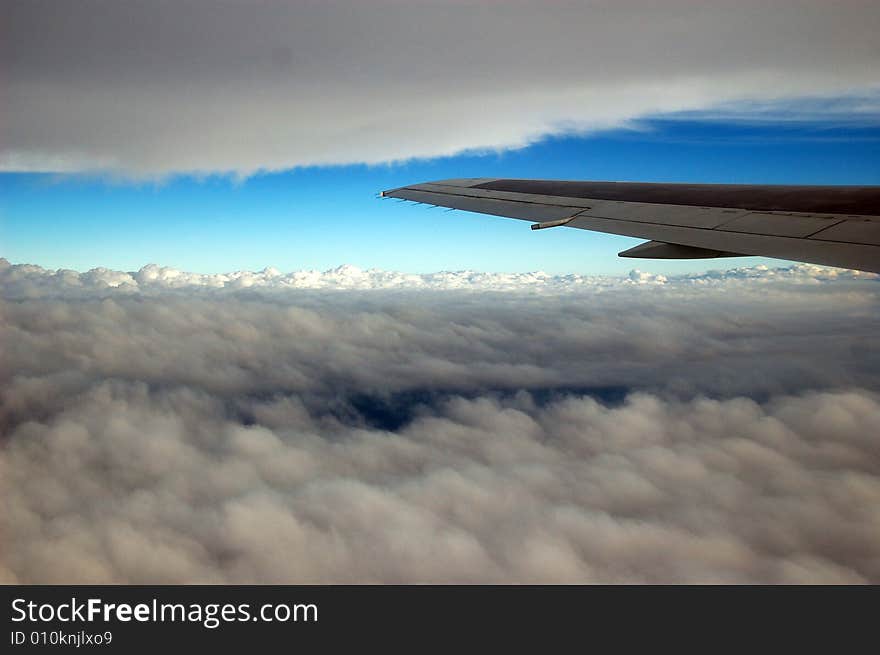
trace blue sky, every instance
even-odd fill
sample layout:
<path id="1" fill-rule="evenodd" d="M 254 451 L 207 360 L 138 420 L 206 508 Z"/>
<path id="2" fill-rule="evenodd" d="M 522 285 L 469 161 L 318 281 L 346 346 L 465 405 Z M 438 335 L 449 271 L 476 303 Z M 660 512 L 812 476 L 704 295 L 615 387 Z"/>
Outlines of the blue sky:
<path id="1" fill-rule="evenodd" d="M 615 254 L 638 240 L 574 230 L 532 231 L 521 221 L 427 208 L 373 197 L 381 189 L 448 177 L 500 177 L 736 183 L 823 184 L 880 184 L 880 126 L 844 123 L 658 119 L 639 122 L 637 128 L 577 136 L 548 138 L 526 148 L 382 165 L 310 167 L 240 179 L 230 176 L 173 176 L 162 181 L 138 182 L 86 175 L 0 174 L 2 201 L 2 253 L 10 262 L 82 270 L 100 266 L 133 271 L 150 262 L 205 273 L 274 266 L 284 271 L 313 268 L 322 270 L 343 264 L 415 272 L 470 269 L 492 271 L 546 271 L 552 273 L 621 274 L 635 267 L 656 272 L 680 272 L 772 262 L 755 258 L 686 262 L 637 261 L 617 258 Z"/>

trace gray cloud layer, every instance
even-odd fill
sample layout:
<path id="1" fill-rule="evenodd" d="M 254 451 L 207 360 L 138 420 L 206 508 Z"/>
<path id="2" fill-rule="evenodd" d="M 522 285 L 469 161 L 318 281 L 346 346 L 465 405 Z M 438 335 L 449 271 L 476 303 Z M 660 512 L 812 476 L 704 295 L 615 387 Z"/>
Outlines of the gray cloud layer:
<path id="1" fill-rule="evenodd" d="M 371 162 L 451 154 L 467 149 L 515 147 L 550 133 L 614 126 L 650 113 L 701 109 L 724 103 L 870 91 L 879 85 L 877 28 L 880 12 L 877 2 L 808 0 L 781 2 L 524 2 L 397 0 L 296 2 L 117 2 L 98 0 L 72 3 L 3 0 L 2 39 L 4 118 L 0 126 L 0 168 L 7 170 L 71 170 L 110 169 L 133 175 L 226 171 L 240 173 L 312 164 Z"/>
<path id="2" fill-rule="evenodd" d="M 637 284 L 644 276 L 569 284 L 532 282 L 533 289 L 482 290 L 475 280 L 466 289 L 295 289 L 278 282 L 292 277 L 267 272 L 268 286 L 208 283 L 200 276 L 147 267 L 135 275 L 101 270 L 83 274 L 1 265 L 3 352 L 0 388 L 0 478 L 2 486 L 0 580 L 31 582 L 676 582 L 878 582 L 880 542 L 880 362 L 875 345 L 880 316 L 877 277 L 836 277 L 827 268 L 758 269 Z"/>

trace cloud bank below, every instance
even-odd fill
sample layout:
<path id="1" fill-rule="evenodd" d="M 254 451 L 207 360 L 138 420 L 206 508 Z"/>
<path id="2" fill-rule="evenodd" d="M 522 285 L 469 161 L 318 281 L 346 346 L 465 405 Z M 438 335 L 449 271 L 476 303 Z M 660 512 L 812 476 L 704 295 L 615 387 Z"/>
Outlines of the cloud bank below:
<path id="1" fill-rule="evenodd" d="M 880 457 L 880 362 L 875 345 L 880 319 L 878 278 L 812 267 L 760 268 L 670 279 L 634 274 L 626 278 L 518 277 L 456 273 L 415 276 L 343 268 L 312 276 L 302 289 L 278 271 L 202 276 L 149 266 L 134 274 L 99 269 L 82 274 L 5 263 L 1 266 L 3 362 L 0 372 L 1 579 L 6 582 L 62 583 L 549 582 L 880 582 Z"/>

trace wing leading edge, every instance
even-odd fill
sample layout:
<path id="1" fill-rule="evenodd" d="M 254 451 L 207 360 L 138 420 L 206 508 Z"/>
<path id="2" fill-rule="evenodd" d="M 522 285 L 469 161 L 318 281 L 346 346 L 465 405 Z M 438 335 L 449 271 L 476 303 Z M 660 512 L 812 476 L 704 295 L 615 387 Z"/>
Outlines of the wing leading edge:
<path id="1" fill-rule="evenodd" d="M 533 221 L 532 228 L 570 227 L 646 239 L 647 242 L 618 254 L 627 257 L 674 259 L 741 256 L 763 256 L 880 273 L 880 187 L 664 184 L 472 178 L 442 180 L 385 191 L 380 195 L 450 208 Z"/>

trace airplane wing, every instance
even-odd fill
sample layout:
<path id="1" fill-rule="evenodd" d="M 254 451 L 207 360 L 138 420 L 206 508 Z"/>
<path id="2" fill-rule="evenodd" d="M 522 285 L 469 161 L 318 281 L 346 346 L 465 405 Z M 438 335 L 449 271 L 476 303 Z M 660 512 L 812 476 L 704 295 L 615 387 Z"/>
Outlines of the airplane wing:
<path id="1" fill-rule="evenodd" d="M 763 256 L 880 273 L 880 187 L 836 186 L 781 186 L 682 184 L 469 178 L 444 180 L 412 185 L 382 192 L 380 196 L 531 221 L 533 230 L 561 226 L 647 239 L 644 243 L 618 254 L 625 257 L 679 259 L 739 256 Z"/>

